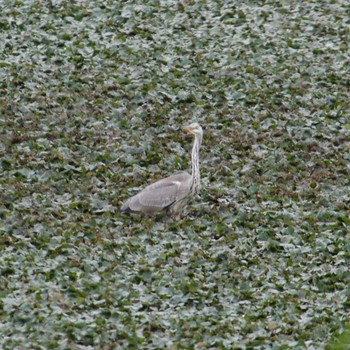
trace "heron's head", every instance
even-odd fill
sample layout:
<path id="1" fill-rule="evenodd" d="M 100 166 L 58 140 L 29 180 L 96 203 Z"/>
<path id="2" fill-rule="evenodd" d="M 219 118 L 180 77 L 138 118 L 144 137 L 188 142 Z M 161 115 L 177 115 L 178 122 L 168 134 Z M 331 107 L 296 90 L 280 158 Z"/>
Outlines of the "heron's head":
<path id="1" fill-rule="evenodd" d="M 182 130 L 188 133 L 195 135 L 202 135 L 203 133 L 203 131 L 200 125 L 196 122 L 186 126 L 182 127 Z"/>

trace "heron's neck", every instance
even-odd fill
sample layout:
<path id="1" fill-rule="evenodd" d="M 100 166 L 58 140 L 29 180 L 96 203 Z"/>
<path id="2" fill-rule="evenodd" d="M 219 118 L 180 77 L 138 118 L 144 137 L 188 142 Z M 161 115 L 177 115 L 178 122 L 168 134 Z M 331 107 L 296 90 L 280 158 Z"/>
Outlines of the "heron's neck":
<path id="1" fill-rule="evenodd" d="M 199 192 L 200 186 L 200 180 L 199 159 L 199 151 L 201 144 L 202 139 L 201 135 L 195 135 L 195 139 L 193 145 L 191 159 L 192 157 L 192 189 L 197 193 Z"/>

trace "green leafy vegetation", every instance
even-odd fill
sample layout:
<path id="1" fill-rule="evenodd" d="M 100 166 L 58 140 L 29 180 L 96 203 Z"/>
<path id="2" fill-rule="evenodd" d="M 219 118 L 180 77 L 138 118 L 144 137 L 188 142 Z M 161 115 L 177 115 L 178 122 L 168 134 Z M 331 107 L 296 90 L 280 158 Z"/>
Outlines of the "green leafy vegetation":
<path id="1" fill-rule="evenodd" d="M 0 349 L 349 349 L 350 180 L 350 100 L 349 41 L 350 5 L 346 0 L 322 1 L 154 1 L 25 1 L 5 0 L 0 6 Z M 190 139 L 185 137 L 179 127 L 190 121 L 197 121 L 205 127 L 201 158 L 202 191 L 181 221 L 122 216 L 118 211 L 123 201 L 152 181 L 189 168 Z"/>
<path id="2" fill-rule="evenodd" d="M 328 345 L 326 348 L 328 350 L 345 350 L 349 349 L 350 339 L 350 328 L 348 324 L 343 331 L 339 334 L 334 335 L 332 340 Z"/>

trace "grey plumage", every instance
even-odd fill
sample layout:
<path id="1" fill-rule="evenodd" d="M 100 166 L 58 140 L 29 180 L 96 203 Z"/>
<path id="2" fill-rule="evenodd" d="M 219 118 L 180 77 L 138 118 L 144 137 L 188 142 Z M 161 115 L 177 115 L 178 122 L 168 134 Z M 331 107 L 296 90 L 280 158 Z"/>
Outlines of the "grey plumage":
<path id="1" fill-rule="evenodd" d="M 123 212 L 142 212 L 148 214 L 161 211 L 172 206 L 175 202 L 186 198 L 191 188 L 191 176 L 186 172 L 173 175 L 158 181 L 148 186 L 139 193 L 126 201 L 121 210 Z"/>
<path id="2" fill-rule="evenodd" d="M 195 138 L 192 150 L 192 176 L 186 172 L 179 173 L 160 180 L 146 187 L 140 192 L 126 201 L 120 211 L 125 214 L 130 213 L 143 213 L 148 215 L 164 211 L 171 215 L 178 217 L 180 216 L 182 210 L 192 196 L 199 191 L 199 183 L 200 179 L 199 170 L 199 150 L 202 139 L 202 129 L 198 123 L 195 123 L 183 128 L 183 130 L 194 135 Z"/>

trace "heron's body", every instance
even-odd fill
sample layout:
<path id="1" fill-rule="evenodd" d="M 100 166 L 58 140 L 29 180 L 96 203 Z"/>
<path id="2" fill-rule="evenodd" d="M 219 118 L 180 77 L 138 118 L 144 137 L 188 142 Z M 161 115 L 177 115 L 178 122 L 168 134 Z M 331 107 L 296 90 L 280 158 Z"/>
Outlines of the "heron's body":
<path id="1" fill-rule="evenodd" d="M 121 210 L 126 213 L 129 212 L 133 213 L 142 212 L 146 214 L 152 214 L 161 211 L 166 210 L 170 212 L 174 211 L 173 207 L 176 202 L 180 202 L 185 205 L 189 198 L 189 193 L 191 186 L 191 176 L 186 172 L 173 175 L 158 181 L 144 188 L 141 192 L 127 200 Z"/>
<path id="2" fill-rule="evenodd" d="M 184 207 L 192 196 L 199 191 L 199 182 L 200 178 L 199 171 L 199 150 L 202 138 L 202 128 L 196 123 L 184 128 L 185 131 L 192 133 L 195 137 L 192 152 L 192 176 L 186 172 L 179 173 L 160 180 L 146 187 L 140 192 L 126 201 L 121 209 L 121 213 L 143 213 L 149 215 L 164 211 L 173 216 L 179 217 Z"/>

